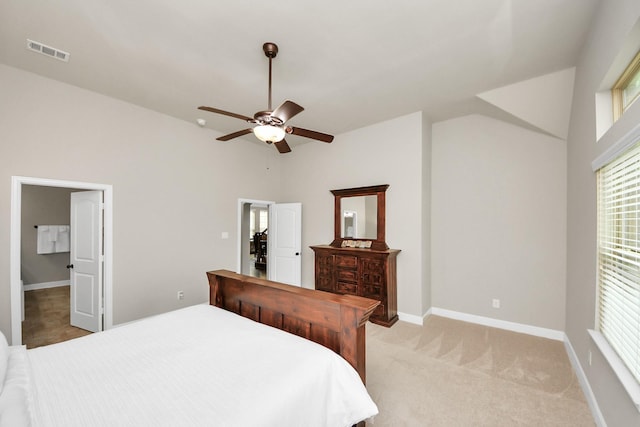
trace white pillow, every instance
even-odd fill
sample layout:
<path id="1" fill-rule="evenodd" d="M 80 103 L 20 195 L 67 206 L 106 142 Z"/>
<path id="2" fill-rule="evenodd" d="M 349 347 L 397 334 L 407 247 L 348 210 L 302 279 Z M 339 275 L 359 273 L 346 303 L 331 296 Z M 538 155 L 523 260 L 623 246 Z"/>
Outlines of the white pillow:
<path id="1" fill-rule="evenodd" d="M 27 427 L 31 425 L 29 411 L 24 389 L 12 385 L 8 385 L 0 397 L 0 427 Z"/>
<path id="2" fill-rule="evenodd" d="M 26 354 L 26 347 L 22 346 L 15 346 L 10 348 L 6 375 L 4 381 L 4 388 L 0 395 L 0 427 L 28 427 L 31 423 L 31 414 L 33 405 L 31 396 L 30 381 L 28 373 L 28 362 Z"/>
<path id="3" fill-rule="evenodd" d="M 3 387 L 7 369 L 9 356 L 9 348 L 8 343 L 3 333 L 0 330 L 0 394 L 2 391 Z"/>

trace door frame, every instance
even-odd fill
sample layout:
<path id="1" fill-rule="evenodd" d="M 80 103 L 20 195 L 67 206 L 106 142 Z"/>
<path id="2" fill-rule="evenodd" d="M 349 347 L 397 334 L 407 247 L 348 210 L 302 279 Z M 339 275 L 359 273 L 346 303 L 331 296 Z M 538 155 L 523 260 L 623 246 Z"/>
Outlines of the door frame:
<path id="1" fill-rule="evenodd" d="M 113 325 L 112 295 L 113 269 L 112 259 L 113 251 L 113 190 L 112 185 L 31 177 L 17 176 L 12 176 L 11 193 L 10 258 L 11 310 L 11 323 L 12 345 L 18 345 L 22 344 L 21 261 L 21 223 L 22 201 L 22 185 L 31 185 L 49 187 L 62 187 L 83 190 L 95 190 L 103 192 L 104 209 L 103 213 L 104 251 L 103 276 L 104 298 L 103 296 L 104 313 L 103 329 L 110 329 Z"/>
<path id="2" fill-rule="evenodd" d="M 236 272 L 240 274 L 242 273 L 242 235 L 243 213 L 243 206 L 246 204 L 259 204 L 268 206 L 275 203 L 274 201 L 270 201 L 250 199 L 238 198 L 237 219 L 237 261 Z M 269 268 L 268 261 L 267 263 L 267 269 Z"/>

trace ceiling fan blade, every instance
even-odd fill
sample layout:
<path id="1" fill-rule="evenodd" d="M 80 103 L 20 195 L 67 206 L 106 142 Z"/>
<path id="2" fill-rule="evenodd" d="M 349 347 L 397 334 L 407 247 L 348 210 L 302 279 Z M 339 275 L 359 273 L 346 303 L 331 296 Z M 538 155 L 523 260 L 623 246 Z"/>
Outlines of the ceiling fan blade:
<path id="1" fill-rule="evenodd" d="M 247 134 L 252 133 L 252 127 L 247 129 L 242 130 L 229 134 L 216 138 L 216 140 L 223 141 L 227 141 L 234 138 L 242 136 Z"/>
<path id="2" fill-rule="evenodd" d="M 280 153 L 286 153 L 291 152 L 291 149 L 287 142 L 283 139 L 283 140 L 274 143 L 275 146 L 279 152 Z"/>
<path id="3" fill-rule="evenodd" d="M 240 119 L 248 122 L 252 122 L 254 119 L 246 116 L 218 109 L 211 107 L 203 106 L 199 106 L 198 109 L 211 112 L 228 116 Z"/>
<path id="4" fill-rule="evenodd" d="M 284 102 L 271 113 L 271 116 L 276 117 L 284 123 L 290 119 L 304 110 L 303 107 L 291 101 L 288 100 Z"/>
<path id="5" fill-rule="evenodd" d="M 301 128 L 291 127 L 286 127 L 285 131 L 290 134 L 296 135 L 317 140 L 328 143 L 333 142 L 334 136 L 314 131 Z"/>

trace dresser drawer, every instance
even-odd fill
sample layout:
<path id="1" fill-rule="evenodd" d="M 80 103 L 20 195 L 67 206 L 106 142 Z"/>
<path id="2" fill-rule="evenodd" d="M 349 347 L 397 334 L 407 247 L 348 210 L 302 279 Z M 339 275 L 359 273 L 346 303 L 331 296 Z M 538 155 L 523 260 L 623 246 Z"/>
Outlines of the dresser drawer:
<path id="1" fill-rule="evenodd" d="M 335 292 L 342 294 L 358 295 L 357 294 L 357 284 L 353 283 L 347 283 L 338 281 L 335 285 Z"/>
<path id="2" fill-rule="evenodd" d="M 376 299 L 380 298 L 383 294 L 382 292 L 383 288 L 380 286 L 374 286 L 367 284 L 363 284 L 362 287 L 362 296 L 364 297 L 368 297 Z"/>
<path id="3" fill-rule="evenodd" d="M 329 277 L 318 277 L 316 280 L 316 289 L 331 292 L 333 291 L 333 280 Z"/>
<path id="4" fill-rule="evenodd" d="M 316 257 L 316 261 L 317 265 L 326 268 L 332 268 L 333 266 L 333 256 L 331 255 L 318 254 Z"/>
<path id="5" fill-rule="evenodd" d="M 358 281 L 358 277 L 357 270 L 352 270 L 338 269 L 336 272 L 338 281 L 356 282 Z"/>
<path id="6" fill-rule="evenodd" d="M 335 255 L 335 264 L 337 267 L 344 268 L 357 268 L 358 262 L 358 257 L 350 255 Z"/>

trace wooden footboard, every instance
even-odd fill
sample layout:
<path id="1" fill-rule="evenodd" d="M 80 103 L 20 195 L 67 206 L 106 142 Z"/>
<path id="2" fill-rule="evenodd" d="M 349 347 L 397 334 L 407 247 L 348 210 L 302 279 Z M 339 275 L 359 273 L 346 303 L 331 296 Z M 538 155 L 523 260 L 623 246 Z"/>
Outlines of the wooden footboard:
<path id="1" fill-rule="evenodd" d="M 207 271 L 210 288 L 210 304 L 220 307 L 256 321 L 284 330 L 326 346 L 346 359 L 358 372 L 364 383 L 366 379 L 365 358 L 365 325 L 370 315 L 380 302 L 374 300 L 356 296 L 335 294 L 297 287 L 239 274 L 226 270 Z"/>

